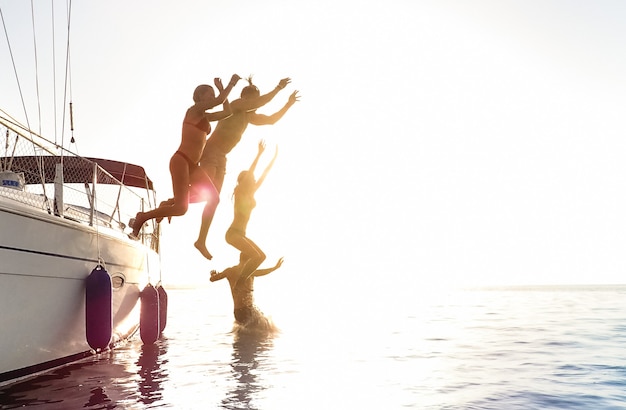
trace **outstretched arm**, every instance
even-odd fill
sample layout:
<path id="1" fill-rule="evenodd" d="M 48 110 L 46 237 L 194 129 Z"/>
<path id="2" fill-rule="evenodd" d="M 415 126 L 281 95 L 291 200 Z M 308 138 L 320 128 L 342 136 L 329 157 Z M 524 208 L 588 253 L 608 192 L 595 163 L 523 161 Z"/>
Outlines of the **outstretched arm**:
<path id="1" fill-rule="evenodd" d="M 213 282 L 232 276 L 234 277 L 239 274 L 240 270 L 240 267 L 241 266 L 238 265 L 227 268 L 221 272 L 218 273 L 215 269 L 210 272 L 210 281 Z"/>
<path id="2" fill-rule="evenodd" d="M 263 114 L 253 113 L 249 114 L 248 118 L 250 123 L 254 125 L 271 125 L 275 123 L 283 117 L 288 110 L 295 102 L 299 101 L 298 91 L 296 89 L 290 96 L 287 103 L 280 110 L 273 114 L 268 116 Z"/>
<path id="3" fill-rule="evenodd" d="M 291 81 L 291 79 L 287 77 L 280 80 L 278 85 L 270 92 L 255 98 L 240 99 L 236 100 L 236 107 L 233 107 L 235 111 L 252 111 L 257 109 L 263 106 L 268 103 L 276 96 L 278 92 L 286 87 Z"/>
<path id="4" fill-rule="evenodd" d="M 225 271 L 219 272 L 219 273 L 215 270 L 211 270 L 210 275 L 210 281 L 213 282 L 220 280 L 226 277 Z"/>
<path id="5" fill-rule="evenodd" d="M 273 165 L 276 159 L 278 152 L 278 147 L 276 147 L 276 150 L 274 156 L 270 162 L 267 166 L 260 178 L 258 179 L 256 183 L 255 190 L 256 190 L 260 187 Z"/>
<path id="6" fill-rule="evenodd" d="M 265 142 L 261 139 L 259 142 L 257 155 L 254 160 L 249 169 L 249 172 L 253 174 L 258 163 L 258 161 L 265 149 Z"/>
<path id="7" fill-rule="evenodd" d="M 277 262 L 275 266 L 271 268 L 262 269 L 258 269 L 254 271 L 253 276 L 256 277 L 264 276 L 280 268 L 283 262 L 283 257 L 281 257 Z"/>
<path id="8" fill-rule="evenodd" d="M 206 119 L 211 122 L 212 121 L 219 121 L 229 117 L 232 115 L 232 111 L 228 99 L 226 99 L 223 104 L 223 109 L 224 110 L 215 112 L 207 113 L 204 114 Z"/>

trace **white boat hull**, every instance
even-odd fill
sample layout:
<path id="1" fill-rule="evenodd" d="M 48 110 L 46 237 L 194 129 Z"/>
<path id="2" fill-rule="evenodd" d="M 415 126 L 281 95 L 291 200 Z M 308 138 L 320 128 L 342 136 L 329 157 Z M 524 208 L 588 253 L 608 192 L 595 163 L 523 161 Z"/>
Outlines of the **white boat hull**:
<path id="1" fill-rule="evenodd" d="M 0 316 L 0 385 L 26 376 L 53 368 L 87 356 L 94 353 L 87 343 L 85 325 L 85 279 L 98 264 L 104 266 L 113 281 L 112 302 L 113 332 L 111 346 L 133 335 L 139 324 L 139 293 L 150 280 L 158 279 L 159 259 L 156 253 L 140 243 L 129 239 L 121 232 L 101 226 L 96 227 L 55 216 L 0 196 L 0 305 L 2 309 Z"/>

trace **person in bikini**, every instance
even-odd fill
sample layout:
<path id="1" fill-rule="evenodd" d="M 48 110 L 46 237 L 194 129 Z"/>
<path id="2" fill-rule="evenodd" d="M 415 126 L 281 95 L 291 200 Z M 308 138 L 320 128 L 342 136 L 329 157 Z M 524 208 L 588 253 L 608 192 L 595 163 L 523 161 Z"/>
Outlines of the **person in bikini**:
<path id="1" fill-rule="evenodd" d="M 261 95 L 259 90 L 252 82 L 251 77 L 248 78 L 249 85 L 242 89 L 240 98 L 235 100 L 230 103 L 232 115 L 218 122 L 215 129 L 207 141 L 200 159 L 200 165 L 210 177 L 219 195 L 221 191 L 226 170 L 226 156 L 240 141 L 244 132 L 249 124 L 256 125 L 272 125 L 282 118 L 289 108 L 299 100 L 298 91 L 294 91 L 289 97 L 287 103 L 278 111 L 271 115 L 259 114 L 256 110 L 271 101 L 279 91 L 283 89 L 291 82 L 290 78 L 282 78 L 276 88 L 267 94 Z M 206 247 L 206 238 L 220 197 L 212 197 L 207 200 L 203 213 L 198 238 L 194 245 L 204 257 L 210 260 L 212 256 Z M 200 202 L 192 198 L 191 202 Z"/>
<path id="2" fill-rule="evenodd" d="M 246 230 L 252 211 L 256 205 L 254 196 L 256 192 L 262 184 L 274 163 L 278 153 L 278 149 L 259 179 L 255 181 L 254 176 L 254 172 L 259 159 L 265 149 L 265 143 L 260 141 L 258 147 L 258 152 L 254 160 L 249 169 L 240 173 L 238 177 L 238 182 L 234 192 L 234 214 L 233 221 L 230 226 L 225 235 L 226 242 L 240 251 L 245 261 L 241 267 L 241 272 L 237 281 L 234 286 L 236 287 L 239 283 L 245 283 L 255 270 L 259 267 L 266 257 L 264 253 L 251 239 L 246 236 Z"/>
<path id="3" fill-rule="evenodd" d="M 271 326 L 260 310 L 254 304 L 253 292 L 254 290 L 254 278 L 267 275 L 281 267 L 283 262 L 282 256 L 273 267 L 264 269 L 257 269 L 244 281 L 238 284 L 242 269 L 247 261 L 245 254 L 241 253 L 239 264 L 225 269 L 219 273 L 215 270 L 211 271 L 210 281 L 213 282 L 226 278 L 230 286 L 233 302 L 233 311 L 235 320 L 238 324 L 246 326 L 254 325 L 265 326 Z"/>
<path id="4" fill-rule="evenodd" d="M 225 89 L 222 84 L 221 79 L 215 78 L 214 83 L 219 92 L 217 98 L 212 87 L 204 84 L 197 87 L 192 95 L 194 103 L 186 112 L 182 126 L 182 136 L 180 145 L 170 160 L 169 166 L 171 175 L 174 198 L 161 203 L 157 208 L 147 212 L 139 212 L 128 222 L 132 232 L 129 236 L 134 239 L 138 238 L 140 230 L 146 221 L 155 218 L 159 221 L 163 218 L 183 215 L 187 212 L 189 201 L 189 192 L 190 186 L 202 187 L 207 195 L 219 195 L 210 178 L 198 164 L 201 155 L 208 135 L 211 130 L 210 122 L 222 120 L 233 114 L 227 99 L 232 89 L 241 77 L 235 73 Z M 223 103 L 223 110 L 215 112 L 205 112 L 208 110 Z"/>

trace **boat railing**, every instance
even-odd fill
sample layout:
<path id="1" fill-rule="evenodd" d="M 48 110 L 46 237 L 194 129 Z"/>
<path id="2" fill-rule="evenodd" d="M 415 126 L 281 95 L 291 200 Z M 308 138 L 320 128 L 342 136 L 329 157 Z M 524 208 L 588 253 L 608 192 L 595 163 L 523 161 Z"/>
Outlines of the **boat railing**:
<path id="1" fill-rule="evenodd" d="M 140 167 L 122 162 L 80 157 L 64 151 L 62 155 L 53 155 L 54 150 L 40 145 L 31 138 L 0 124 L 0 139 L 5 139 L 2 145 L 5 149 L 4 156 L 0 156 L 0 197 L 17 202 L 33 210 L 94 227 L 98 232 L 115 231 L 123 235 L 130 230 L 126 223 L 139 211 L 143 211 L 153 208 L 156 204 L 156 197 L 151 182 Z M 158 225 L 154 223 L 144 224 L 140 240 L 152 248 L 158 251 Z"/>

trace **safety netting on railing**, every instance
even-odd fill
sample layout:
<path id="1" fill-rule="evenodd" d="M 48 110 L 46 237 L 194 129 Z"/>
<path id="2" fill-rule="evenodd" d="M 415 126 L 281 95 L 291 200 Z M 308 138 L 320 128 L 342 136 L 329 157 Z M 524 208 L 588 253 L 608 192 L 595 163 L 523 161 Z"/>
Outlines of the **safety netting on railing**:
<path id="1" fill-rule="evenodd" d="M 0 196 L 16 203 L 38 209 L 51 215 L 96 227 L 131 232 L 126 223 L 139 212 L 154 208 L 156 201 L 152 184 L 141 167 L 131 164 L 110 160 L 80 157 L 66 153 L 55 155 L 55 149 L 50 149 L 34 141 L 32 137 L 19 134 L 0 124 L 0 140 L 3 140 L 0 155 Z M 154 249 L 158 249 L 158 227 L 154 224 L 145 224 L 141 239 Z"/>

